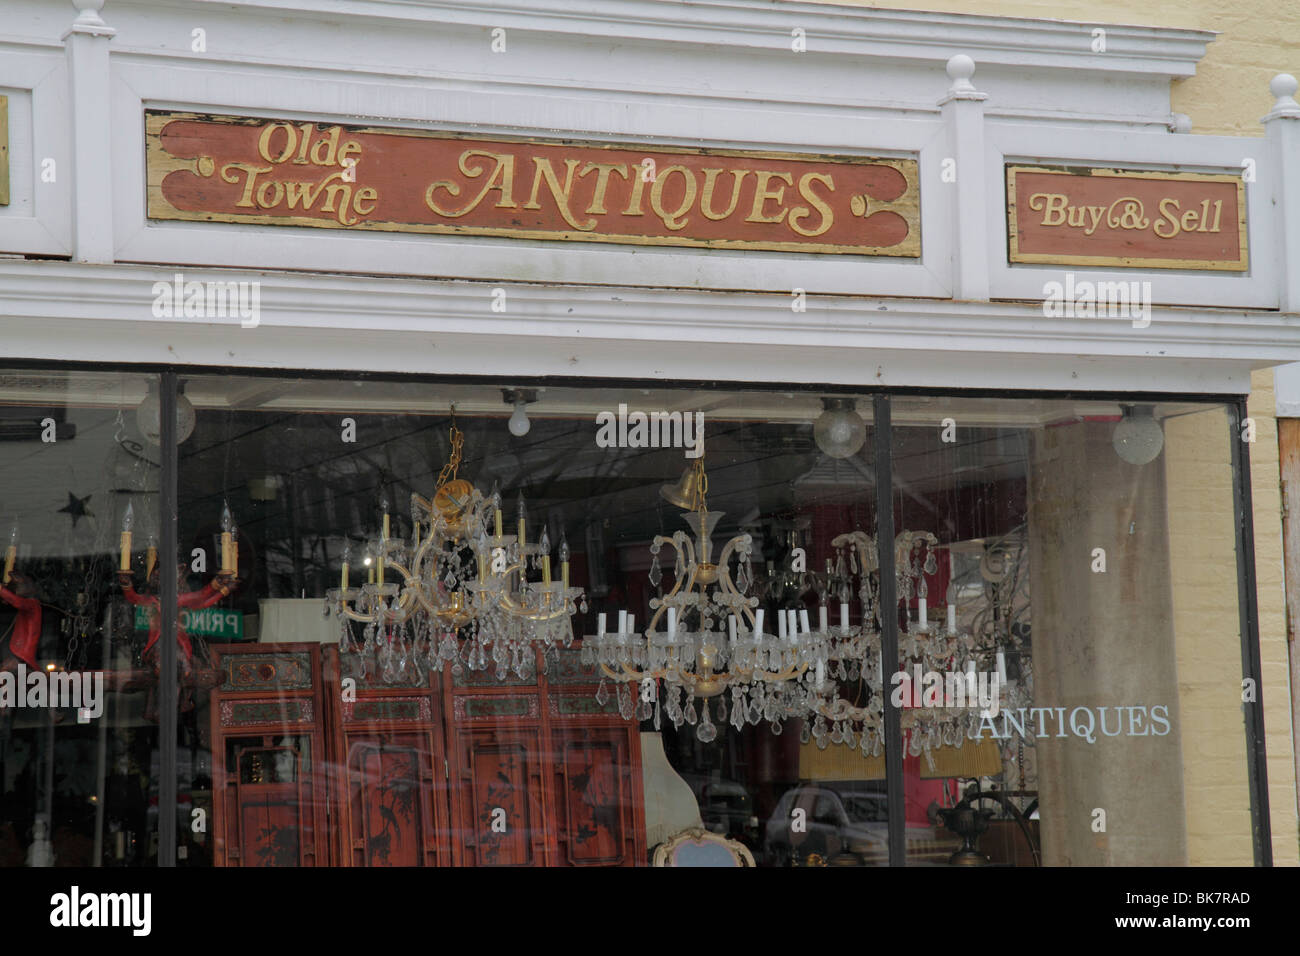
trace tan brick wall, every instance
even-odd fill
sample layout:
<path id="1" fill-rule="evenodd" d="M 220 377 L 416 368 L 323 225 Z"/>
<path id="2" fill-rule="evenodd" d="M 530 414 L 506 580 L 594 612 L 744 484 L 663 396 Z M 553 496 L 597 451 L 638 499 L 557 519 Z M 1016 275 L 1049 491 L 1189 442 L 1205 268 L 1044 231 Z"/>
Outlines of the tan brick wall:
<path id="1" fill-rule="evenodd" d="M 1234 690 L 1241 665 L 1234 638 L 1237 632 L 1233 542 L 1223 418 L 1217 412 L 1169 422 L 1166 468 L 1169 485 L 1176 638 L 1183 721 L 1190 862 L 1197 864 L 1250 863 L 1249 816 L 1239 692 Z M 913 2 L 823 1 L 849 5 L 1201 29 L 1219 32 L 1192 77 L 1173 83 L 1172 110 L 1190 116 L 1194 134 L 1263 136 L 1259 120 L 1273 105 L 1267 82 L 1278 72 L 1300 73 L 1300 5 L 1266 0 L 1145 0 L 982 0 L 928 0 Z M 1251 454 L 1265 724 L 1274 857 L 1278 864 L 1299 865 L 1296 786 L 1285 626 L 1278 456 L 1272 371 L 1264 370 L 1253 375 L 1249 410 L 1258 430 Z"/>

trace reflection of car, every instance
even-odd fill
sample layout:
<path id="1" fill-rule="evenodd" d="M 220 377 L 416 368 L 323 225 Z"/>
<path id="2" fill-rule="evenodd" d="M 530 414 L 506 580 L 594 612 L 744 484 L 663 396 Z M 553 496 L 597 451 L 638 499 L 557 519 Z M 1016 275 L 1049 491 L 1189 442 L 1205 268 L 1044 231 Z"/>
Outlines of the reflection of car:
<path id="1" fill-rule="evenodd" d="M 754 814 L 751 795 L 743 785 L 730 781 L 703 784 L 699 802 L 702 821 L 707 829 L 728 835 L 752 847 L 756 846 L 758 835 L 758 821 Z"/>
<path id="2" fill-rule="evenodd" d="M 882 791 L 845 787 L 804 786 L 794 788 L 783 794 L 766 826 L 765 849 L 770 863 L 780 866 L 816 854 L 826 861 L 845 852 L 863 859 L 887 859 L 888 837 L 887 795 Z M 909 842 L 933 838 L 933 830 L 928 827 L 908 826 L 906 835 Z"/>
<path id="3" fill-rule="evenodd" d="M 859 790 L 840 793 L 824 787 L 804 786 L 789 790 L 781 798 L 767 824 L 764 849 L 774 865 L 785 865 L 792 859 L 804 859 L 813 853 L 827 860 L 845 851 L 849 842 L 855 843 L 855 848 L 877 850 L 887 846 L 887 812 L 885 794 Z"/>

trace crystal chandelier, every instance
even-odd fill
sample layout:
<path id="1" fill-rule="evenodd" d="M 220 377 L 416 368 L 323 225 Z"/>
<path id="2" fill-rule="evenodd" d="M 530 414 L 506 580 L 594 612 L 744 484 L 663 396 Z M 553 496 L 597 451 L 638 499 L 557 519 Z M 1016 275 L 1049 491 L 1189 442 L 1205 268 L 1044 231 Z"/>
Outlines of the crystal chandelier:
<path id="1" fill-rule="evenodd" d="M 707 477 L 702 459 L 697 459 L 676 486 L 664 486 L 664 498 L 690 510 L 684 517 L 693 534 L 677 531 L 670 537 L 654 537 L 649 581 L 656 588 L 663 577 L 658 558 L 663 544 L 670 544 L 675 552 L 674 583 L 668 594 L 651 599 L 652 616 L 643 637 L 636 633 L 632 616 L 620 611 L 618 632 L 605 633 L 605 614 L 598 615 L 597 634 L 583 642 L 582 660 L 599 665 L 605 677 L 618 682 L 620 713 L 632 717 L 631 692 L 624 685 L 641 685 L 635 712 L 637 719 L 652 719 L 657 730 L 664 712 L 677 728 L 684 722 L 696 726 L 696 737 L 706 743 L 718 737 L 713 715 L 721 722 L 727 720 L 726 690 L 731 689 L 730 723 L 737 729 L 766 717 L 779 734 L 780 716 L 793 694 L 790 686 L 815 667 L 824 668 L 828 649 L 826 631 L 812 632 L 804 610 L 801 628 L 793 610 L 780 618 L 780 637 L 764 633 L 763 610 L 755 610 L 759 600 L 746 594 L 752 580 L 750 561 L 753 540 L 747 532 L 731 537 L 714 556 L 713 531 L 724 513 L 707 510 Z M 603 704 L 609 697 L 603 678 L 596 698 Z M 734 581 L 731 572 L 733 558 L 737 566 Z"/>
<path id="2" fill-rule="evenodd" d="M 327 592 L 327 612 L 332 609 L 340 619 L 340 651 L 355 676 L 376 673 L 385 684 L 421 684 L 450 661 L 478 672 L 493 664 L 497 680 L 504 680 L 510 671 L 527 680 L 535 670 L 535 650 L 573 643 L 571 620 L 578 600 L 586 610 L 583 589 L 569 586 L 569 548 L 562 533 L 559 546 L 560 578 L 552 579 L 550 532 L 544 528 L 538 542 L 528 544 L 526 506 L 520 492 L 515 535 L 503 535 L 501 499 L 496 487 L 488 497 L 457 474 L 463 455 L 464 435 L 455 425 L 453 408 L 449 456 L 430 499 L 411 494 L 412 539 L 393 538 L 387 499 L 381 500 L 382 522 L 379 538 L 367 545 L 363 562 L 369 579 L 357 587 L 349 587 L 350 551 L 345 550 L 340 588 Z M 352 622 L 365 624 L 362 642 L 355 643 Z M 529 571 L 540 572 L 541 581 L 529 581 Z"/>
<path id="3" fill-rule="evenodd" d="M 1023 690 L 1007 682 L 1002 640 L 992 633 L 975 634 L 957 627 L 956 586 L 950 588 L 946 625 L 931 625 L 927 619 L 925 574 L 935 574 L 937 538 L 929 532 L 903 531 L 894 539 L 899 602 L 906 607 L 912 594 L 918 598 L 918 620 L 899 636 L 899 657 L 906 692 L 922 677 L 914 693 L 905 693 L 901 715 L 905 753 L 925 757 L 940 746 L 959 748 L 978 733 L 984 708 L 975 692 L 981 686 L 976 671 L 998 674 L 999 707 L 1020 706 Z M 841 597 L 841 627 L 831 635 L 830 664 L 824 680 L 820 675 L 787 713 L 804 719 L 801 741 L 815 740 L 820 749 L 834 743 L 860 747 L 865 756 L 880 756 L 884 741 L 884 701 L 894 690 L 894 682 L 884 680 L 879 622 L 871 604 L 879 590 L 871 575 L 878 577 L 875 542 L 861 531 L 836 537 L 832 543 L 837 556 L 826 590 Z M 862 610 L 862 626 L 848 627 L 847 611 L 855 577 Z M 840 682 L 861 682 L 859 697 L 852 703 L 841 696 Z M 976 616 L 976 632 L 986 632 L 987 609 Z"/>

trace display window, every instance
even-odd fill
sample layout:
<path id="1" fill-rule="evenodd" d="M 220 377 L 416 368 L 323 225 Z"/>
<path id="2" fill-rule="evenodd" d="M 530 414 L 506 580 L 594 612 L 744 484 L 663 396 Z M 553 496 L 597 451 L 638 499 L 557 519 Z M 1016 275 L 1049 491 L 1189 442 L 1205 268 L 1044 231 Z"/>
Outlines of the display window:
<path id="1" fill-rule="evenodd" d="M 25 368 L 0 373 L 5 567 L 0 723 L 4 813 L 0 861 L 142 867 L 174 853 L 178 866 L 761 866 L 1210 864 L 1251 852 L 1253 817 L 1240 601 L 1255 585 L 1239 554 L 1240 463 L 1233 460 L 1237 404 L 1169 398 L 996 396 L 582 381 L 534 382 Z"/>

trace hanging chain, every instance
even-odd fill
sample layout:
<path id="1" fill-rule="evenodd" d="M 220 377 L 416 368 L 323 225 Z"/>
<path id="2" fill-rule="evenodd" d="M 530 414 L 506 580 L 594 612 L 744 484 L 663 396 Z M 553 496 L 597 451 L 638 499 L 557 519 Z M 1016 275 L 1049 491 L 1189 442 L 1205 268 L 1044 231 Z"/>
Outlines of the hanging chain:
<path id="1" fill-rule="evenodd" d="M 692 511 L 697 511 L 701 513 L 707 513 L 706 496 L 708 488 L 708 479 L 704 470 L 703 457 L 694 460 L 693 469 L 695 473 L 695 479 L 692 483 L 693 489 Z"/>
<path id="2" fill-rule="evenodd" d="M 452 411 L 452 418 L 449 433 L 451 450 L 449 459 L 440 472 L 436 487 L 440 488 L 449 482 L 456 479 L 459 465 L 461 463 L 464 441 L 464 435 L 455 424 L 454 405 Z"/>

